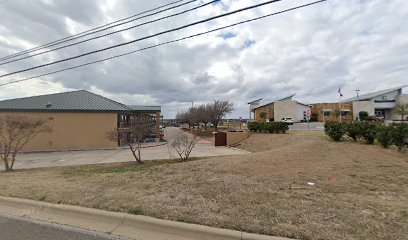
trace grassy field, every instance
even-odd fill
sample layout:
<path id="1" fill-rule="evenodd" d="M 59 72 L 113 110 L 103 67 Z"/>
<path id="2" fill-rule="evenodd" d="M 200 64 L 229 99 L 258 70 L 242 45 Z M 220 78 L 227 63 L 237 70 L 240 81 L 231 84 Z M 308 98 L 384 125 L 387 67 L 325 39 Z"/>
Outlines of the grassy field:
<path id="1" fill-rule="evenodd" d="M 393 149 L 385 150 L 379 147 L 347 142 L 333 143 L 320 134 L 307 134 L 298 133 L 284 135 L 254 134 L 238 147 L 253 152 L 252 154 L 199 159 L 190 162 L 154 161 L 138 166 L 130 163 L 15 171 L 10 173 L 0 173 L 0 195 L 27 198 L 50 202 L 78 205 L 89 207 L 147 215 L 160 218 L 202 224 L 217 227 L 302 239 L 406 239 L 408 232 L 408 155 L 399 153 Z"/>

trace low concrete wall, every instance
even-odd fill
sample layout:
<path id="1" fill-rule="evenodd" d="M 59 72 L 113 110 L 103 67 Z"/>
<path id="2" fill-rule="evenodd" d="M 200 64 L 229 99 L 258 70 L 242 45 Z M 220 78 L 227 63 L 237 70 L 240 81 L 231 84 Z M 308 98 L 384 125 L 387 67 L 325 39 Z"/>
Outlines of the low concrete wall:
<path id="1" fill-rule="evenodd" d="M 243 141 L 249 137 L 249 132 L 244 131 L 242 132 L 227 132 L 227 144 L 228 146 L 233 145 L 239 143 Z"/>

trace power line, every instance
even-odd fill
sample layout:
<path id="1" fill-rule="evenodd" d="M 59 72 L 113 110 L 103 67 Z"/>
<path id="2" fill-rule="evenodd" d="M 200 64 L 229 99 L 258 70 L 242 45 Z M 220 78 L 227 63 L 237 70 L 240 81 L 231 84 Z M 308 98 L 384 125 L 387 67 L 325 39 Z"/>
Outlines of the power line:
<path id="1" fill-rule="evenodd" d="M 175 28 L 167 30 L 154 34 L 143 37 L 130 41 L 115 45 L 97 50 L 92 51 L 75 56 L 63 59 L 48 63 L 13 72 L 1 75 L 0 74 L 0 78 L 1 78 L 36 69 L 41 68 L 63 62 L 68 61 L 97 53 L 116 48 L 127 45 L 144 40 L 159 36 L 168 33 L 174 32 L 200 24 L 231 15 L 245 11 L 256 8 L 284 0 L 272 0 L 265 2 L 247 7 L 243 8 L 230 12 L 222 14 L 202 20 L 198 21 L 188 24 Z"/>
<path id="2" fill-rule="evenodd" d="M 102 62 L 121 57 L 126 56 L 138 52 L 173 43 L 196 37 L 225 29 L 251 22 L 272 16 L 281 14 L 303 8 L 323 2 L 327 1 L 329 0 L 320 0 L 295 7 L 269 14 L 254 18 L 242 21 L 229 25 L 217 28 L 207 31 L 180 38 L 174 40 L 168 41 L 158 44 L 153 45 L 136 50 L 106 58 L 86 63 L 71 67 L 50 72 L 18 80 L 7 82 L 0 85 L 3 86 L 26 81 L 33 79 L 50 75 L 62 72 L 79 68 L 93 64 Z"/>
<path id="3" fill-rule="evenodd" d="M 155 15 L 166 11 L 186 5 L 198 0 L 191 0 L 185 3 L 180 4 L 151 14 L 137 18 L 138 19 L 132 19 L 136 17 L 147 13 L 155 11 L 168 6 L 176 4 L 186 0 L 177 0 L 179 1 L 172 2 L 155 8 L 138 13 L 129 17 L 125 18 L 91 29 L 69 36 L 65 37 L 61 39 L 50 42 L 30 49 L 13 54 L 0 58 L 0 61 L 8 60 L 8 59 L 16 57 L 40 50 L 48 47 L 53 46 L 69 41 L 102 31 L 121 25 L 143 18 Z M 129 19 L 131 21 L 125 21 Z M 123 21 L 127 22 L 119 23 Z"/>
<path id="4" fill-rule="evenodd" d="M 214 0 L 212 1 L 204 4 L 173 14 L 156 19 L 139 24 L 126 28 L 108 33 L 94 37 L 90 38 L 77 42 L 59 47 L 45 51 L 27 56 L 0 63 L 0 66 L 30 58 L 36 56 L 55 51 L 69 47 L 77 45 L 93 40 L 108 36 L 114 34 L 118 33 L 139 27 L 156 22 L 166 19 L 184 14 L 210 5 L 220 1 L 222 0 Z M 59 45 L 61 43 L 59 43 L 55 45 Z"/>

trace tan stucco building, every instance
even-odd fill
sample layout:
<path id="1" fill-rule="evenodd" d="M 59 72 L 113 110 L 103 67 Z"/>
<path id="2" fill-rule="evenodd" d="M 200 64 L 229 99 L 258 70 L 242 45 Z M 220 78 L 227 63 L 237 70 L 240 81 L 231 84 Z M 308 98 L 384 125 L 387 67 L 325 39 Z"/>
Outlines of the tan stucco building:
<path id="1" fill-rule="evenodd" d="M 26 145 L 23 150 L 29 151 L 33 150 L 36 151 L 86 149 L 97 149 L 116 148 L 118 144 L 107 139 L 106 134 L 109 130 L 117 128 L 125 124 L 126 116 L 137 113 L 150 115 L 156 119 L 156 136 L 159 136 L 160 114 L 161 110 L 160 106 L 129 106 L 90 92 L 84 90 L 76 91 L 23 98 L 0 101 L 0 117 L 12 115 L 17 115 L 32 118 L 37 118 L 45 119 L 52 128 L 53 132 L 39 134 Z"/>

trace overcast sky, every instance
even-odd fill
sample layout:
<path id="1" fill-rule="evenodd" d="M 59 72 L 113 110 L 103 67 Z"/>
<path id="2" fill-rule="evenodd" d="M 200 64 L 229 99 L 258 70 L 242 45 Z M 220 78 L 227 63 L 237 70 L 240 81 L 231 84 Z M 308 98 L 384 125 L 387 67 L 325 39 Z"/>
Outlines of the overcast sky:
<path id="1" fill-rule="evenodd" d="M 86 89 L 127 104 L 161 105 L 165 118 L 173 118 L 176 112 L 188 108 L 192 101 L 197 105 L 215 98 L 233 101 L 236 110 L 229 117 L 248 117 L 248 101 L 262 97 L 265 102 L 296 93 L 295 99 L 305 103 L 338 101 L 337 91 L 340 86 L 345 98 L 353 97 L 356 89 L 360 89 L 362 94 L 374 91 L 408 84 L 408 0 L 330 0 L 314 6 L 275 16 L 192 39 L 167 45 L 86 67 L 16 84 L 0 87 L 0 99 L 6 99 L 82 89 Z M 161 0 L 0 0 L 0 57 L 30 48 L 162 5 L 171 1 Z M 215 4 L 187 14 L 48 54 L 42 55 L 0 67 L 0 74 L 76 55 L 127 41 L 247 6 L 267 0 L 224 0 L 219 4 Z M 107 57 L 166 41 L 219 27 L 310 2 L 303 0 L 285 0 L 280 2 L 197 26 L 64 63 L 0 79 L 0 83 L 16 80 Z M 115 29 L 127 27 L 170 13 L 166 12 L 156 16 L 128 24 Z M 174 13 L 200 4 L 209 0 L 193 3 L 173 11 Z"/>

